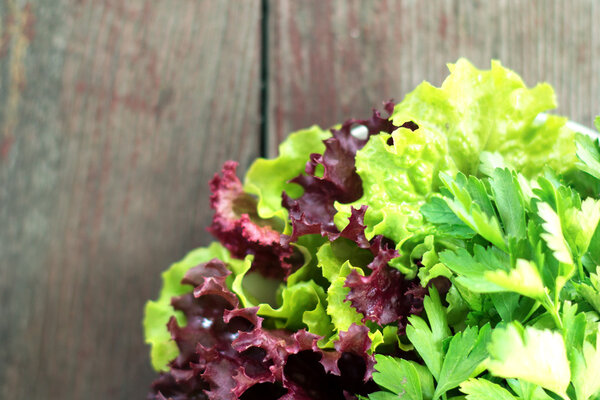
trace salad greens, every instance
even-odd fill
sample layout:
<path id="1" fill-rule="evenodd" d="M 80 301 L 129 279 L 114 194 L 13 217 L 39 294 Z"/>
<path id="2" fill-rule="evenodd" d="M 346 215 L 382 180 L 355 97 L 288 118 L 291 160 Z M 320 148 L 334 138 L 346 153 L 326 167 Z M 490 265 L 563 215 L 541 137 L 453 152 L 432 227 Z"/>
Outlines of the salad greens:
<path id="1" fill-rule="evenodd" d="M 258 159 L 250 168 L 243 183 L 236 177 L 236 164 L 229 161 L 211 182 L 211 205 L 215 213 L 209 230 L 219 242 L 193 251 L 165 272 L 159 300 L 147 303 L 144 326 L 154 368 L 162 373 L 153 384 L 149 399 L 381 399 L 406 398 L 418 400 L 456 399 L 600 399 L 600 142 L 572 130 L 564 117 L 542 114 L 556 106 L 553 90 L 547 83 L 529 89 L 515 73 L 492 61 L 491 69 L 483 72 L 462 59 L 450 67 L 450 74 L 439 89 L 424 82 L 399 103 L 386 102 L 387 118 L 375 110 L 371 119 L 351 120 L 328 132 L 316 126 L 293 134 L 280 147 L 280 155 L 272 160 Z M 358 126 L 368 134 L 352 134 Z"/>

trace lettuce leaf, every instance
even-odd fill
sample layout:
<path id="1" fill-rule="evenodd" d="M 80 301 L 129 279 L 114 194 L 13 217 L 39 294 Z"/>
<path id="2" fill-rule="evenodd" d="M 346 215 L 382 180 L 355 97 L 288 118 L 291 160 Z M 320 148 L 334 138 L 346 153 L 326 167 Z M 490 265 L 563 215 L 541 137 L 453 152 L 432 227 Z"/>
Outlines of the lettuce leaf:
<path id="1" fill-rule="evenodd" d="M 383 399 L 402 397 L 429 400 L 460 397 L 459 387 L 468 399 L 498 398 L 536 400 L 558 397 L 586 400 L 599 395 L 600 336 L 598 332 L 600 251 L 599 143 L 578 137 L 577 145 L 564 117 L 541 114 L 556 106 L 553 89 L 545 83 L 529 89 L 516 74 L 493 61 L 490 70 L 479 70 L 463 59 L 449 66 L 450 75 L 439 88 L 423 82 L 399 104 L 384 103 L 389 119 L 374 109 L 370 119 L 351 119 L 328 132 L 316 126 L 292 134 L 281 146 L 278 158 L 253 162 L 242 185 L 236 174 L 237 163 L 229 161 L 210 183 L 214 216 L 209 230 L 220 243 L 194 251 L 163 274 L 163 288 L 158 300 L 147 303 L 144 327 L 154 368 L 163 372 L 154 383 L 150 397 L 160 399 L 340 398 Z"/>
<path id="2" fill-rule="evenodd" d="M 226 281 L 232 274 L 220 260 L 213 260 L 188 270 L 182 281 L 194 287 L 194 291 L 173 298 L 173 306 L 187 317 L 187 325 L 181 326 L 173 316 L 168 323 L 169 331 L 181 353 L 170 364 L 169 372 L 160 376 L 152 385 L 152 398 L 230 400 L 245 398 L 277 398 L 287 393 L 290 398 L 343 398 L 343 392 L 367 393 L 374 362 L 373 357 L 367 353 L 370 343 L 366 327 L 353 325 L 347 332 L 340 333 L 340 339 L 334 343 L 335 350 L 321 351 L 316 344 L 319 337 L 302 329 L 295 332 L 262 328 L 263 319 L 256 315 L 257 308 L 240 308 L 237 296 L 227 288 Z"/>
<path id="3" fill-rule="evenodd" d="M 409 121 L 419 128 L 415 130 L 400 128 L 390 135 L 380 135 L 371 139 L 363 149 L 358 151 L 356 157 L 357 171 L 363 182 L 364 196 L 350 204 L 336 204 L 337 213 L 334 219 L 338 228 L 343 228 L 351 206 L 368 205 L 365 217 L 367 238 L 381 234 L 393 240 L 399 250 L 405 240 L 427 229 L 419 209 L 432 194 L 438 191 L 441 182 L 438 177 L 440 171 L 453 176 L 459 171 L 468 176 L 477 174 L 481 153 L 494 152 L 503 157 L 505 163 L 527 177 L 535 177 L 547 166 L 560 173 L 572 169 L 576 163 L 574 132 L 565 126 L 566 118 L 549 115 L 544 118 L 536 118 L 541 113 L 556 107 L 555 95 L 550 85 L 540 84 L 529 90 L 518 75 L 494 61 L 490 70 L 478 70 L 466 60 L 460 59 L 457 63 L 449 65 L 450 74 L 439 89 L 425 81 L 395 106 L 391 119 L 398 128 Z"/>
<path id="4" fill-rule="evenodd" d="M 186 325 L 185 314 L 172 308 L 171 298 L 189 293 L 193 290 L 193 286 L 180 283 L 186 272 L 192 268 L 216 258 L 229 263 L 240 264 L 240 260 L 232 260 L 227 249 L 218 243 L 212 243 L 210 246 L 196 249 L 187 254 L 182 260 L 171 265 L 167 270 L 162 273 L 162 287 L 158 299 L 146 303 L 143 323 L 146 343 L 151 345 L 151 362 L 154 369 L 158 371 L 168 370 L 167 363 L 173 359 L 180 353 L 167 328 L 167 324 L 173 315 L 179 325 Z"/>
<path id="5" fill-rule="evenodd" d="M 381 133 L 391 133 L 396 127 L 387 119 L 382 117 L 379 111 L 374 109 L 371 118 L 362 120 L 351 119 L 342 124 L 340 129 L 331 129 L 332 137 L 323 141 L 325 148 L 323 154 L 313 153 L 306 164 L 305 175 L 300 175 L 289 182 L 298 183 L 304 190 L 303 194 L 297 198 L 293 198 L 287 193 L 283 193 L 283 205 L 289 212 L 289 216 L 292 227 L 292 234 L 284 239 L 288 242 L 292 242 L 302 235 L 311 234 L 319 234 L 330 237 L 339 233 L 333 221 L 335 211 L 334 202 L 349 203 L 361 197 L 363 193 L 361 179 L 358 175 L 355 168 L 355 155 L 367 142 L 370 136 L 377 135 Z M 355 125 L 363 129 L 365 135 L 355 135 L 352 130 Z M 393 102 L 386 102 L 385 107 L 386 111 L 391 112 L 393 108 Z"/>
<path id="6" fill-rule="evenodd" d="M 321 153 L 326 149 L 323 140 L 331 136 L 330 132 L 322 129 L 315 125 L 309 128 L 292 133 L 279 146 L 278 156 L 273 159 L 258 158 L 249 168 L 244 181 L 244 191 L 258 196 L 257 211 L 259 216 L 264 219 L 276 217 L 283 222 L 288 222 L 288 212 L 282 205 L 282 193 L 286 192 L 293 197 L 299 197 L 302 193 L 302 189 L 298 184 L 288 182 L 304 172 L 306 163 L 311 153 Z"/>

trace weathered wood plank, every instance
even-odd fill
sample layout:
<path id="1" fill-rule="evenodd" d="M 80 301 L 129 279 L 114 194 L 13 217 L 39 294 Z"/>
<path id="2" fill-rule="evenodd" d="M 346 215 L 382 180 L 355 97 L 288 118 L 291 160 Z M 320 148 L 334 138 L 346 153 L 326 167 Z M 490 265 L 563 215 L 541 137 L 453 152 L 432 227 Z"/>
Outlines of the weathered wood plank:
<path id="1" fill-rule="evenodd" d="M 282 0 L 270 2 L 270 17 L 269 148 L 272 155 L 278 143 L 290 132 L 317 123 L 326 127 L 351 117 L 367 116 L 371 108 L 390 98 L 400 100 L 423 79 L 439 85 L 447 74 L 446 64 L 464 56 L 481 68 L 489 67 L 490 60 L 494 58 L 521 74 L 530 86 L 541 80 L 551 82 L 558 93 L 559 112 L 589 126 L 593 117 L 600 112 L 600 3 L 591 0 L 563 1 L 502 0 L 493 2 L 453 0 L 420 1 L 416 0 L 336 1 L 301 1 Z"/>
<path id="2" fill-rule="evenodd" d="M 157 295 L 161 271 L 195 246 L 208 243 L 206 228 L 210 216 L 207 182 L 225 159 L 240 159 L 242 171 L 257 156 L 259 144 L 259 113 L 260 5 L 257 1 L 241 2 L 145 0 L 40 0 L 28 3 L 20 0 L 1 0 L 0 5 L 0 358 L 0 399 L 122 399 L 143 398 L 154 375 L 150 368 L 141 326 L 144 301 Z"/>

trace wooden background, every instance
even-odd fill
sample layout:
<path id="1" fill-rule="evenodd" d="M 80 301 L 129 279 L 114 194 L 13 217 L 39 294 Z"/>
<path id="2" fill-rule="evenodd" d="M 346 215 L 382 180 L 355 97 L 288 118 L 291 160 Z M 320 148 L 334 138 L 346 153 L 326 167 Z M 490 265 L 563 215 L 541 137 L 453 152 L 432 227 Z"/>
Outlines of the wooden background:
<path id="1" fill-rule="evenodd" d="M 484 68 L 495 57 L 521 74 L 530 86 L 544 79 L 555 86 L 560 104 L 559 111 L 588 126 L 600 109 L 600 2 L 593 0 L 398 1 L 122 0 L 0 0 L 0 399 L 143 399 L 152 376 L 141 326 L 144 301 L 157 296 L 161 271 L 188 251 L 211 240 L 204 229 L 209 219 L 207 181 L 227 158 L 240 161 L 242 172 L 260 153 L 273 155 L 277 145 L 290 131 L 315 123 L 327 126 L 347 118 L 368 116 L 372 107 L 389 98 L 400 99 L 423 79 L 439 85 L 447 72 L 445 65 L 463 55 Z"/>

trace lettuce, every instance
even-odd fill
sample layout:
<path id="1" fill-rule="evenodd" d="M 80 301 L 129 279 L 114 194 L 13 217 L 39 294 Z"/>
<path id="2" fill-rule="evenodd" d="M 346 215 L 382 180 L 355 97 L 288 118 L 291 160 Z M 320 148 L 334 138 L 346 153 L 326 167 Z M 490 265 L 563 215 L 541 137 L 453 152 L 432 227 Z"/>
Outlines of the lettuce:
<path id="1" fill-rule="evenodd" d="M 388 135 L 381 135 L 371 140 L 356 155 L 356 169 L 363 183 L 363 197 L 350 204 L 336 203 L 337 214 L 334 219 L 340 230 L 345 224 L 351 207 L 368 206 L 365 218 L 367 238 L 380 234 L 393 240 L 399 251 L 406 240 L 427 230 L 427 225 L 419 210 L 431 196 L 440 189 L 440 172 L 453 176 L 458 172 L 477 176 L 481 153 L 486 152 L 498 153 L 505 162 L 527 177 L 538 176 L 546 166 L 560 173 L 571 170 L 576 162 L 574 132 L 565 126 L 566 118 L 548 115 L 543 122 L 536 116 L 557 106 L 554 93 L 549 84 L 541 84 L 529 90 L 516 74 L 494 61 L 490 71 L 478 70 L 466 60 L 461 59 L 455 64 L 449 65 L 450 74 L 439 89 L 425 81 L 395 106 L 391 119 L 398 128 L 410 121 L 417 126 L 416 130 L 401 128 Z M 403 269 L 401 265 L 395 266 L 412 277 L 417 271 Z"/>
<path id="2" fill-rule="evenodd" d="M 317 125 L 313 127 L 293 133 L 279 146 L 279 156 L 273 159 L 258 159 L 250 167 L 246 175 L 244 185 L 244 191 L 258 196 L 257 213 L 261 218 L 266 219 L 277 217 L 283 222 L 287 222 L 287 210 L 281 206 L 281 194 L 285 192 L 294 197 L 300 196 L 302 191 L 299 186 L 289 181 L 302 173 L 310 154 L 315 153 L 321 153 L 326 149 L 322 141 L 330 136 L 330 132 L 320 129 Z"/>
<path id="3" fill-rule="evenodd" d="M 600 396 L 596 368 L 600 363 L 599 304 L 600 244 L 600 154 L 598 142 L 574 133 L 563 117 L 543 114 L 556 106 L 554 92 L 547 83 L 528 88 L 516 74 L 493 61 L 490 70 L 478 70 L 462 58 L 448 67 L 451 73 L 439 88 L 424 82 L 397 104 L 384 102 L 385 117 L 375 109 L 369 119 L 351 119 L 328 131 L 315 126 L 290 135 L 279 147 L 279 156 L 271 160 L 259 159 L 251 165 L 243 181 L 236 174 L 237 163 L 229 161 L 210 183 L 213 217 L 209 230 L 218 242 L 195 250 L 165 272 L 159 299 L 147 303 L 144 327 L 153 366 L 159 373 L 148 398 L 165 399 L 389 399 L 401 396 L 422 400 L 445 398 L 567 399 L 586 400 Z"/>
<path id="4" fill-rule="evenodd" d="M 178 348 L 172 339 L 166 326 L 172 316 L 180 324 L 185 326 L 186 322 L 184 314 L 173 309 L 171 302 L 171 298 L 188 293 L 193 290 L 193 286 L 182 284 L 181 281 L 188 270 L 200 264 L 215 258 L 228 262 L 239 263 L 239 260 L 232 260 L 227 250 L 221 245 L 216 242 L 207 247 L 194 250 L 180 261 L 171 265 L 162 275 L 162 287 L 158 299 L 147 303 L 145 307 L 145 315 L 143 323 L 147 343 L 151 345 L 151 356 L 152 366 L 159 371 L 168 370 L 167 363 L 178 355 Z"/>

